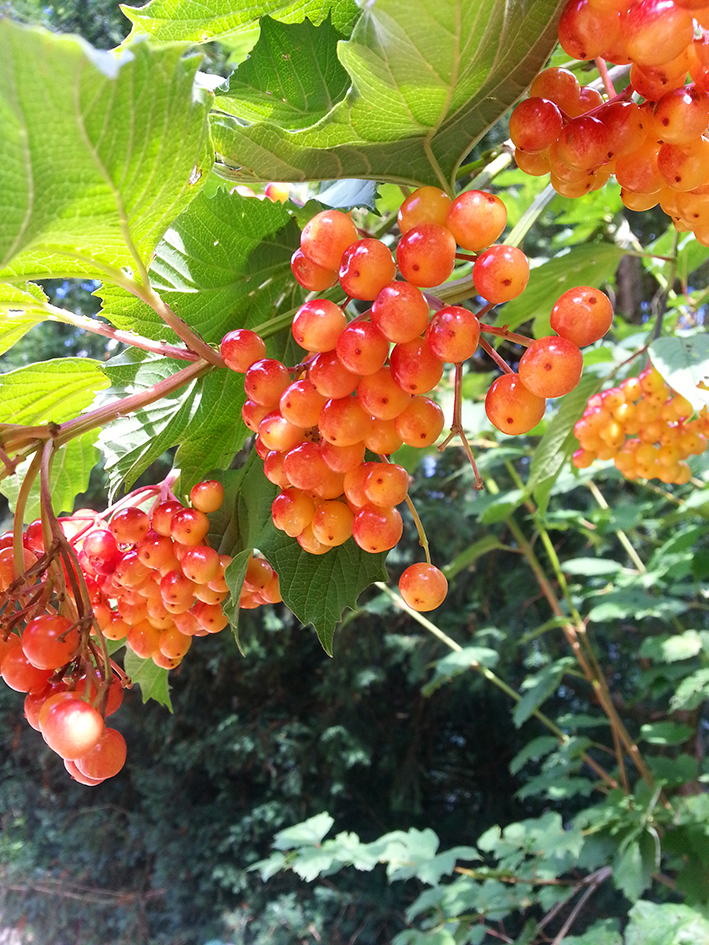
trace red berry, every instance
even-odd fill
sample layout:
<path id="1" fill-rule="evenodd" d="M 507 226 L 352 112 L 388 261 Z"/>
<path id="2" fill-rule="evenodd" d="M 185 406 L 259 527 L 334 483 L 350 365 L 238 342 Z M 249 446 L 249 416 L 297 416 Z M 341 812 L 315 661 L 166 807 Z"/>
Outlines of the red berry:
<path id="1" fill-rule="evenodd" d="M 446 226 L 446 216 L 451 204 L 451 198 L 441 189 L 431 186 L 425 186 L 417 189 L 405 199 L 398 211 L 398 223 L 401 233 L 404 234 L 414 227 L 423 224 L 433 223 Z"/>
<path id="2" fill-rule="evenodd" d="M 528 390 L 542 398 L 552 398 L 565 395 L 576 387 L 580 379 L 583 366 L 583 358 L 578 346 L 564 338 L 553 336 L 536 339 L 520 360 L 518 371 L 521 381 Z"/>
<path id="3" fill-rule="evenodd" d="M 350 245 L 343 254 L 339 272 L 340 285 L 348 296 L 362 300 L 374 300 L 383 287 L 392 281 L 396 274 L 396 264 L 390 250 L 379 239 L 362 239 Z"/>
<path id="4" fill-rule="evenodd" d="M 226 334 L 221 341 L 220 350 L 221 355 L 227 366 L 232 370 L 239 373 L 245 373 L 252 364 L 266 356 L 266 345 L 260 336 L 254 332 L 246 329 L 237 329 Z"/>
<path id="5" fill-rule="evenodd" d="M 193 486 L 190 492 L 190 500 L 194 508 L 205 513 L 211 513 L 217 511 L 222 505 L 224 498 L 224 488 L 222 484 L 215 480 L 207 480 L 198 483 Z"/>
<path id="6" fill-rule="evenodd" d="M 291 258 L 291 268 L 297 282 L 308 291 L 322 292 L 336 284 L 338 276 L 337 272 L 322 267 L 313 262 L 303 253 L 302 249 L 298 248 Z"/>
<path id="7" fill-rule="evenodd" d="M 306 224 L 301 235 L 301 248 L 306 257 L 323 269 L 338 272 L 342 256 L 347 247 L 360 238 L 356 226 L 348 215 L 336 210 L 326 210 L 317 214 Z"/>
<path id="8" fill-rule="evenodd" d="M 580 286 L 563 293 L 554 305 L 551 314 L 551 327 L 557 334 L 581 348 L 602 338 L 610 327 L 613 319 L 613 309 L 609 298 L 601 291 L 592 287 Z"/>
<path id="9" fill-rule="evenodd" d="M 436 286 L 444 282 L 450 277 L 455 263 L 456 245 L 454 237 L 446 227 L 435 224 L 421 224 L 407 231 L 400 241 L 397 248 L 397 262 L 404 279 L 416 286 L 429 287 Z"/>
<path id="10" fill-rule="evenodd" d="M 535 395 L 525 387 L 517 374 L 505 374 L 495 380 L 491 386 L 486 397 L 485 406 L 486 414 L 495 427 L 509 435 L 526 433 L 538 424 L 545 412 L 545 400 Z"/>
<path id="11" fill-rule="evenodd" d="M 513 246 L 497 245 L 487 250 L 478 257 L 473 268 L 473 278 L 477 292 L 494 305 L 508 301 L 518 296 L 526 287 L 529 277 L 529 266 L 526 255 L 520 250 Z"/>
<path id="12" fill-rule="evenodd" d="M 427 612 L 435 609 L 443 603 L 447 594 L 448 584 L 446 577 L 439 569 L 432 565 L 423 563 L 417 563 L 408 567 L 403 573 L 399 581 L 399 592 L 407 605 L 418 612 Z"/>
<path id="13" fill-rule="evenodd" d="M 478 347 L 480 332 L 479 322 L 475 314 L 460 306 L 450 306 L 442 309 L 433 316 L 426 332 L 426 342 L 429 349 L 434 356 L 444 362 L 460 363 L 470 358 Z"/>

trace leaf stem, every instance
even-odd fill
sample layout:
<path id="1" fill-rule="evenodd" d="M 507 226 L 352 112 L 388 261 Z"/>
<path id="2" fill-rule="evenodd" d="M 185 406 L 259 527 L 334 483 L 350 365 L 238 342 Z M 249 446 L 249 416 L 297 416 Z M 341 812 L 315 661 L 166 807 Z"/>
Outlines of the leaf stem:
<path id="1" fill-rule="evenodd" d="M 150 286 L 144 286 L 134 283 L 130 291 L 151 307 L 158 315 L 192 351 L 199 355 L 203 360 L 217 367 L 226 367 L 221 355 L 216 351 L 194 332 Z"/>

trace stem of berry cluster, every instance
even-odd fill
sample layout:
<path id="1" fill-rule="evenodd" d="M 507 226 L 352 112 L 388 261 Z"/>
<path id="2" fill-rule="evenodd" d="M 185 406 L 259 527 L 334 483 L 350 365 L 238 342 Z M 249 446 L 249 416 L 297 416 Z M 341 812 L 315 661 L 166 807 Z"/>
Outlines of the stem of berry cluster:
<path id="1" fill-rule="evenodd" d="M 501 370 L 505 373 L 510 374 L 515 373 L 507 363 L 499 354 L 485 339 L 481 338 L 479 342 L 480 347 L 484 350 Z"/>
<path id="2" fill-rule="evenodd" d="M 507 326 L 498 327 L 490 325 L 484 323 L 480 323 L 480 328 L 481 332 L 491 334 L 505 339 L 517 344 L 527 347 L 533 344 L 533 339 L 523 335 L 510 331 Z"/>
<path id="3" fill-rule="evenodd" d="M 43 522 L 47 526 L 51 536 L 51 543 L 45 535 L 45 547 L 49 547 L 52 542 L 56 543 L 60 557 L 63 558 L 64 568 L 57 568 L 68 576 L 71 587 L 71 596 L 67 596 L 65 603 L 72 603 L 76 612 L 80 635 L 80 648 L 82 660 L 87 677 L 87 692 L 91 691 L 88 682 L 89 673 L 94 671 L 92 662 L 89 655 L 92 651 L 90 635 L 92 629 L 101 649 L 102 665 L 99 669 L 99 679 L 97 689 L 97 700 L 101 701 L 113 681 L 110 656 L 105 639 L 95 619 L 89 593 L 76 552 L 66 537 L 53 509 L 51 496 L 50 473 L 56 445 L 50 440 L 44 444 L 41 455 L 40 486 L 41 505 Z"/>
<path id="4" fill-rule="evenodd" d="M 151 307 L 158 315 L 192 351 L 205 361 L 217 367 L 226 367 L 221 355 L 192 330 L 150 286 L 140 286 L 136 283 L 133 291 L 135 295 Z"/>
<path id="5" fill-rule="evenodd" d="M 449 434 L 437 449 L 442 452 L 456 436 L 460 439 L 464 451 L 473 470 L 475 478 L 475 489 L 479 491 L 483 489 L 484 485 L 471 448 L 464 431 L 462 421 L 462 364 L 455 364 L 454 410 L 454 415 Z"/>
<path id="6" fill-rule="evenodd" d="M 602 57 L 596 57 L 595 62 L 606 92 L 611 99 L 615 98 L 616 92 L 612 81 L 609 74 L 606 62 Z"/>

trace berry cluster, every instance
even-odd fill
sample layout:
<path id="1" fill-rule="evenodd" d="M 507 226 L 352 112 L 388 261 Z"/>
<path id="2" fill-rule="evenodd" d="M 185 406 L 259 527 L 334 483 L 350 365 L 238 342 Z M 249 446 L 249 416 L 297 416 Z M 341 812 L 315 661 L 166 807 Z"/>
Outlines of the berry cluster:
<path id="1" fill-rule="evenodd" d="M 507 216 L 503 202 L 493 194 L 471 190 L 452 199 L 436 187 L 421 187 L 406 198 L 397 215 L 401 236 L 394 255 L 382 240 L 362 236 L 349 215 L 333 209 L 319 213 L 303 228 L 300 247 L 292 257 L 292 270 L 301 287 L 316 293 L 339 285 L 347 296 L 342 305 L 321 297 L 303 303 L 292 320 L 292 334 L 307 355 L 293 368 L 266 356 L 266 346 L 259 334 L 242 328 L 228 333 L 221 342 L 221 354 L 228 367 L 245 375 L 244 423 L 256 434 L 256 448 L 264 463 L 265 476 L 281 489 L 272 508 L 273 522 L 311 554 L 322 554 L 352 538 L 364 550 L 375 554 L 395 547 L 404 530 L 397 506 L 408 499 L 407 471 L 387 458 L 404 444 L 423 448 L 435 443 L 444 428 L 443 412 L 429 395 L 441 381 L 446 363 L 459 366 L 474 355 L 480 344 L 505 371 L 489 389 L 485 408 L 492 423 L 507 435 L 527 432 L 542 419 L 547 397 L 559 397 L 577 386 L 583 365 L 579 346 L 592 343 L 608 331 L 614 314 L 607 296 L 586 286 L 563 294 L 553 309 L 552 325 L 557 334 L 533 341 L 480 322 L 478 315 L 518 296 L 526 286 L 530 271 L 525 253 L 511 246 L 493 245 L 505 228 Z M 460 258 L 473 262 L 473 290 L 488 302 L 478 314 L 460 305 L 446 305 L 423 290 L 446 282 Z M 403 596 L 419 610 L 437 607 L 445 595 L 443 574 L 413 568 L 399 586 Z M 486 331 L 529 345 L 515 374 L 480 336 Z M 346 307 L 353 298 L 372 306 L 348 320 Z"/>
<path id="2" fill-rule="evenodd" d="M 175 669 L 191 646 L 192 637 L 218 632 L 228 625 L 220 604 L 228 594 L 223 572 L 232 559 L 205 544 L 210 523 L 207 514 L 221 507 L 225 490 L 217 481 L 205 481 L 192 488 L 190 508 L 174 499 L 156 502 L 149 515 L 138 506 L 156 487 L 140 490 L 123 500 L 110 518 L 85 509 L 59 523 L 74 557 L 61 559 L 61 572 L 71 593 L 56 594 L 51 562 L 57 556 L 53 544 L 46 548 L 42 522 L 32 522 L 23 534 L 23 566 L 16 569 L 13 534 L 0 537 L 0 598 L 3 635 L 0 639 L 0 675 L 10 688 L 26 693 L 25 717 L 63 759 L 70 774 L 82 783 L 94 784 L 119 773 L 126 758 L 126 744 L 119 732 L 105 726 L 104 719 L 122 704 L 124 674 L 108 660 L 100 640 L 123 641 L 138 657 L 149 658 L 162 668 Z M 251 556 L 239 604 L 246 608 L 281 601 L 276 574 L 265 559 Z M 79 573 L 91 608 L 76 603 L 81 600 Z"/>
<path id="3" fill-rule="evenodd" d="M 605 101 L 592 87 L 581 87 L 571 71 L 552 67 L 539 74 L 530 87 L 530 98 L 519 104 L 510 118 L 510 135 L 516 149 L 516 162 L 524 172 L 537 176 L 550 173 L 552 186 L 563 196 L 578 197 L 602 186 L 613 173 L 620 184 L 624 205 L 639 212 L 660 204 L 680 231 L 692 230 L 699 241 L 709 246 L 709 140 L 705 134 L 709 117 L 709 16 L 709 6 L 697 0 L 568 0 L 559 23 L 559 40 L 564 50 L 575 59 L 598 59 L 631 66 L 629 88 Z"/>
<path id="4" fill-rule="evenodd" d="M 575 433 L 581 448 L 574 453 L 573 461 L 576 468 L 587 468 L 597 459 L 614 459 L 616 467 L 627 479 L 656 478 L 665 483 L 685 484 L 692 474 L 685 460 L 691 455 L 698 455 L 706 451 L 709 432 L 709 416 L 705 408 L 696 420 L 690 420 L 694 409 L 685 398 L 671 391 L 657 371 L 649 367 L 637 377 L 629 377 L 618 386 L 591 397 L 582 417 L 575 425 Z"/>

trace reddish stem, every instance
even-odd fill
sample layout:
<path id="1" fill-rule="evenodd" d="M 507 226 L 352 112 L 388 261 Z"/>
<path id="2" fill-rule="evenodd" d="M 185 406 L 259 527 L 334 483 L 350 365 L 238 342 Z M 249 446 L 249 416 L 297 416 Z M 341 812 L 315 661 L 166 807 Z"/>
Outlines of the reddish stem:
<path id="1" fill-rule="evenodd" d="M 504 373 L 511 374 L 515 373 L 507 363 L 489 343 L 485 339 L 481 338 L 479 342 L 480 347 L 489 355 L 496 364 Z"/>
<path id="2" fill-rule="evenodd" d="M 490 325 L 484 323 L 480 323 L 480 331 L 510 340 L 514 343 L 528 347 L 533 343 L 533 340 L 523 335 L 510 331 L 506 326 L 498 327 Z"/>
<path id="3" fill-rule="evenodd" d="M 605 60 L 601 57 L 596 57 L 595 61 L 606 92 L 611 99 L 615 98 L 616 92 L 609 74 Z"/>

